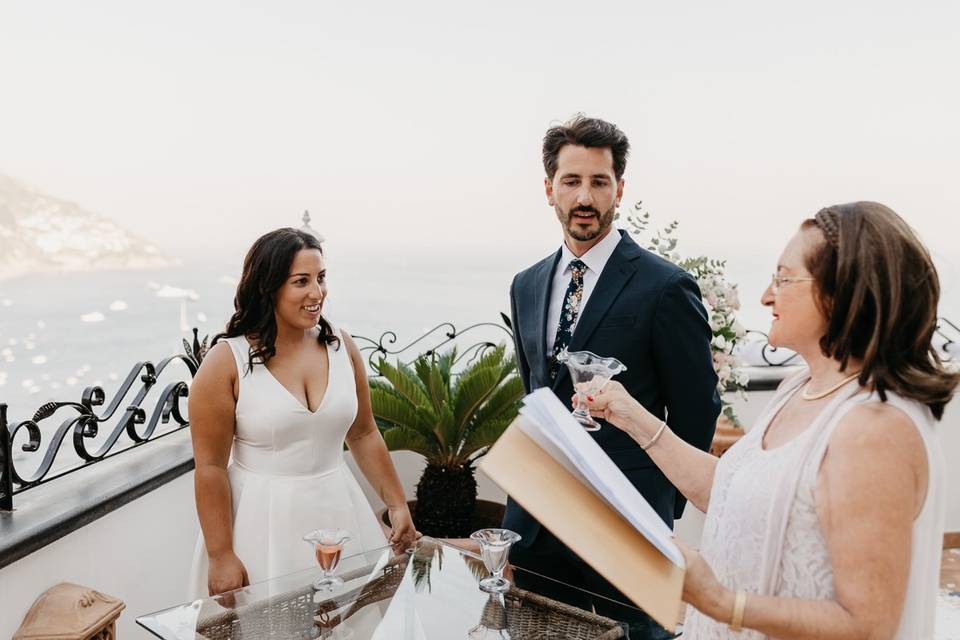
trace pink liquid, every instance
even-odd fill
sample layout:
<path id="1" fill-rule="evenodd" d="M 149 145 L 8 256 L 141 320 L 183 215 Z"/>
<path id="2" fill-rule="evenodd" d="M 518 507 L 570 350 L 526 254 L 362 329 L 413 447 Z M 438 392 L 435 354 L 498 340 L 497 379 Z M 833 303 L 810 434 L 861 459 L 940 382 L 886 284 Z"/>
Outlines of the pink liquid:
<path id="1" fill-rule="evenodd" d="M 338 565 L 343 547 L 339 544 L 333 545 L 324 545 L 316 544 L 315 548 L 317 560 L 320 566 L 326 571 L 331 571 Z"/>

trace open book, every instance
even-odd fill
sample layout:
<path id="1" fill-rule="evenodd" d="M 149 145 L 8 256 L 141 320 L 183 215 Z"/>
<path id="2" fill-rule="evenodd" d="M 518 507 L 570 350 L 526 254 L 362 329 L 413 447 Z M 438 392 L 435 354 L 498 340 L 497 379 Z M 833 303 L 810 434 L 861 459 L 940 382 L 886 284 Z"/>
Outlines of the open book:
<path id="1" fill-rule="evenodd" d="M 684 560 L 670 530 L 646 501 L 550 390 L 539 389 L 526 397 L 521 413 L 480 461 L 479 468 L 572 551 L 666 629 L 675 629 L 682 613 L 681 598 L 684 575 Z"/>
<path id="2" fill-rule="evenodd" d="M 541 387 L 525 397 L 520 413 L 529 420 L 518 424 L 520 429 L 596 495 L 628 522 L 675 565 L 684 568 L 684 558 L 673 540 L 675 535 L 650 505 L 552 392 Z"/>

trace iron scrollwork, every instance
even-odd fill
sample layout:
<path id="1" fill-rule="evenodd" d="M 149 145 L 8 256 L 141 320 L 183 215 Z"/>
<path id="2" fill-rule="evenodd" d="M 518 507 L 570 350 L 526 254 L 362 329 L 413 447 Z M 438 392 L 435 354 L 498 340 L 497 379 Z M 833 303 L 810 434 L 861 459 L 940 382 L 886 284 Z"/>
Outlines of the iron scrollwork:
<path id="1" fill-rule="evenodd" d="M 187 344 L 186 353 L 174 355 L 161 360 L 157 365 L 144 361 L 134 365 L 105 409 L 106 394 L 102 386 L 85 387 L 79 402 L 61 401 L 44 403 L 28 420 L 8 422 L 6 405 L 0 403 L 0 510 L 13 510 L 13 496 L 22 492 L 162 437 L 172 434 L 189 426 L 188 418 L 182 409 L 181 402 L 188 394 L 188 382 L 184 379 L 172 381 L 162 388 L 148 418 L 146 409 L 141 406 L 163 372 L 171 363 L 179 361 L 185 364 L 191 378 L 196 374 L 206 349 L 206 338 L 200 343 L 194 330 L 194 345 Z M 75 414 L 63 420 L 47 442 L 35 470 L 31 474 L 18 470 L 14 457 L 14 448 L 22 430 L 26 441 L 18 448 L 25 453 L 39 453 L 43 444 L 41 424 L 63 409 L 69 409 Z M 80 464 L 63 469 L 54 469 L 54 464 L 69 435 Z M 91 451 L 89 442 L 98 436 L 102 426 L 116 417 L 116 423 L 100 445 Z M 176 427 L 157 434 L 158 425 L 169 424 L 172 418 Z M 117 446 L 124 434 L 131 444 L 122 448 Z M 124 401 L 133 389 L 135 395 L 128 403 Z"/>
<path id="2" fill-rule="evenodd" d="M 792 365 L 802 364 L 803 362 L 798 353 L 785 348 L 780 348 L 769 344 L 768 334 L 758 330 L 748 330 L 746 334 L 762 337 L 755 342 L 762 342 L 760 349 L 760 355 L 762 363 L 752 362 L 749 364 L 757 366 L 782 367 Z M 934 332 L 942 342 L 933 341 L 942 361 L 951 362 L 955 360 L 955 354 L 960 344 L 960 326 L 945 317 L 941 316 L 937 318 L 937 325 Z"/>
<path id="3" fill-rule="evenodd" d="M 945 362 L 954 360 L 954 353 L 957 349 L 957 340 L 960 340 L 960 327 L 948 319 L 942 316 L 938 318 L 938 324 L 935 331 L 944 341 L 940 346 L 941 358 Z"/>
<path id="4" fill-rule="evenodd" d="M 768 334 L 758 330 L 748 330 L 746 335 L 762 336 L 762 346 L 760 350 L 760 355 L 763 361 L 763 366 L 776 367 L 782 367 L 801 363 L 799 354 L 790 350 L 770 345 L 768 339 Z"/>
<path id="5" fill-rule="evenodd" d="M 509 343 L 513 343 L 513 333 L 510 319 L 505 313 L 500 313 L 501 323 L 487 322 L 474 324 L 459 330 L 450 322 L 441 323 L 417 338 L 397 348 L 398 336 L 394 331 L 385 331 L 376 339 L 358 335 L 351 336 L 357 341 L 360 352 L 367 354 L 367 363 L 374 375 L 379 375 L 378 361 L 382 358 L 404 354 L 417 345 L 429 347 L 415 355 L 434 355 L 443 347 L 451 344 L 466 334 L 484 328 L 492 328 L 504 333 Z M 480 340 L 462 349 L 453 364 L 458 364 L 466 359 L 465 364 L 470 365 L 488 350 L 498 345 L 488 340 Z"/>
<path id="6" fill-rule="evenodd" d="M 164 370 L 174 361 L 184 362 L 192 379 L 196 373 L 208 349 L 208 338 L 200 339 L 194 328 L 192 344 L 184 339 L 184 353 L 167 357 L 156 366 L 146 361 L 136 363 L 104 410 L 97 412 L 107 402 L 103 387 L 93 386 L 85 388 L 79 401 L 49 402 L 39 407 L 31 419 L 8 423 L 6 404 L 0 404 L 0 510 L 12 511 L 14 495 L 146 443 L 187 428 L 190 422 L 182 410 L 181 401 L 188 396 L 188 380 L 174 380 L 162 389 L 149 417 L 142 404 Z M 441 323 L 417 338 L 397 347 L 398 335 L 393 331 L 385 331 L 376 339 L 358 335 L 353 336 L 374 375 L 379 375 L 379 359 L 402 355 L 416 347 L 427 347 L 415 355 L 432 355 L 466 335 L 487 328 L 503 333 L 509 343 L 513 343 L 513 328 L 509 317 L 501 312 L 501 322 L 476 323 L 459 331 L 451 322 Z M 42 442 L 41 424 L 63 409 L 70 409 L 76 414 L 63 421 L 47 442 L 41 461 L 33 473 L 25 474 L 17 470 L 13 455 L 16 440 L 22 430 L 26 440 L 19 448 L 26 453 L 40 453 Z M 798 353 L 770 345 L 767 333 L 752 330 L 747 333 L 761 337 L 759 366 L 783 367 L 802 363 Z M 960 327 L 940 316 L 935 333 L 942 341 L 938 348 L 944 361 L 951 361 L 960 341 Z M 461 350 L 455 363 L 466 361 L 467 366 L 496 345 L 493 341 L 480 339 Z M 63 470 L 54 470 L 54 463 L 68 435 L 81 464 Z M 88 442 L 99 435 L 100 427 L 118 415 L 116 423 L 102 444 L 93 451 L 88 449 Z M 172 418 L 177 427 L 157 434 L 159 424 L 168 424 Z M 116 448 L 124 433 L 131 443 L 128 447 Z M 124 399 L 138 385 L 135 397 L 124 406 Z"/>

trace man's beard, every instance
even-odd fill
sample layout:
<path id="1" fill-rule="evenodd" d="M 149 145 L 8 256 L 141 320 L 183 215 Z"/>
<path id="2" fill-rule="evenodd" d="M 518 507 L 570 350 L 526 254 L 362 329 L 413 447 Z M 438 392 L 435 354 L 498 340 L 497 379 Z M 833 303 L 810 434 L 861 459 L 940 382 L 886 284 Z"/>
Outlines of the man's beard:
<path id="1" fill-rule="evenodd" d="M 555 205 L 556 212 L 560 220 L 562 221 L 571 237 L 578 241 L 589 241 L 597 238 L 605 233 L 612 223 L 614 216 L 616 207 L 612 206 L 609 210 L 602 214 L 592 207 L 580 206 L 572 208 L 569 213 L 564 213 L 558 205 Z M 582 230 L 573 220 L 573 215 L 578 212 L 591 213 L 597 216 L 598 226 L 596 229 L 592 229 Z"/>

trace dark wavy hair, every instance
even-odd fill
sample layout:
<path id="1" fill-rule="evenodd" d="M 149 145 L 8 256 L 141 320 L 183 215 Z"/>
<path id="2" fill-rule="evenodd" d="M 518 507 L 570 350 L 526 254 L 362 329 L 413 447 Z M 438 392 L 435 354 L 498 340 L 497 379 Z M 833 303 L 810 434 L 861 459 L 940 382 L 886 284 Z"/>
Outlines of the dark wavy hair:
<path id="1" fill-rule="evenodd" d="M 235 311 L 223 331 L 214 337 L 212 344 L 216 344 L 222 338 L 245 336 L 255 340 L 248 350 L 248 372 L 253 369 L 254 364 L 266 364 L 276 353 L 275 343 L 277 335 L 277 327 L 275 315 L 275 296 L 289 276 L 289 271 L 296 253 L 304 249 L 315 249 L 323 253 L 320 241 L 313 234 L 289 227 L 272 231 L 258 238 L 247 253 L 244 261 L 242 275 L 235 294 L 234 305 Z M 331 324 L 321 315 L 317 325 L 319 329 L 318 342 L 340 346 L 340 340 L 334 333 Z"/>
<path id="2" fill-rule="evenodd" d="M 864 363 L 858 380 L 862 386 L 872 385 L 884 402 L 887 390 L 926 404 L 939 421 L 960 379 L 960 375 L 946 370 L 931 341 L 936 329 L 940 286 L 938 276 L 929 253 L 910 226 L 890 208 L 876 202 L 856 202 L 824 208 L 800 226 L 805 229 L 818 228 L 826 239 L 805 255 L 805 265 L 815 279 L 817 305 L 827 319 L 827 329 L 820 341 L 821 352 L 839 361 L 843 370 L 852 358 Z"/>
<path id="3" fill-rule="evenodd" d="M 610 148 L 613 156 L 613 166 L 616 179 L 620 181 L 625 171 L 626 162 L 629 151 L 629 142 L 626 135 L 614 124 L 600 119 L 587 117 L 582 114 L 576 114 L 564 124 L 552 127 L 546 133 L 543 139 L 542 153 L 544 169 L 549 180 L 553 180 L 557 169 L 558 155 L 563 146 L 570 144 L 590 148 Z"/>

